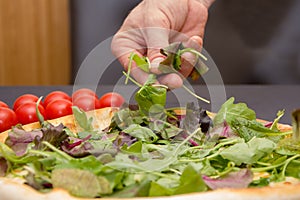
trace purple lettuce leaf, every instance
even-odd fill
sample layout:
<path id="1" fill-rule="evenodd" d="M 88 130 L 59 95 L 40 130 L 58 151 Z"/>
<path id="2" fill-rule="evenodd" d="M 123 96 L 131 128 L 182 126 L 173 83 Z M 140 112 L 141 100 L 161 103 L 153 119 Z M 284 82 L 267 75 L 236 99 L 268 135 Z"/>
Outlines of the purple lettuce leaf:
<path id="1" fill-rule="evenodd" d="M 219 125 L 215 127 L 211 130 L 209 134 L 210 136 L 211 137 L 216 136 L 226 138 L 238 137 L 237 136 L 236 132 L 235 134 L 234 132 L 231 128 L 228 123 L 225 122 L 221 125 Z"/>
<path id="2" fill-rule="evenodd" d="M 61 146 L 62 150 L 71 155 L 75 157 L 82 157 L 90 154 L 90 151 L 94 148 L 90 142 L 87 141 L 92 137 L 92 135 L 88 135 L 88 136 L 82 139 L 71 137 L 64 141 L 63 142 Z"/>
<path id="3" fill-rule="evenodd" d="M 47 141 L 48 142 L 57 148 L 60 147 L 63 141 L 68 138 L 68 136 L 64 129 L 65 128 L 63 124 L 62 123 L 57 126 L 51 125 L 53 124 L 48 124 L 47 127 L 43 127 L 41 130 L 43 134 L 42 137 L 35 137 L 34 141 L 35 145 L 35 149 L 41 150 L 45 150 L 49 148 L 47 146 L 43 144 L 43 141 Z"/>
<path id="4" fill-rule="evenodd" d="M 35 138 L 40 138 L 43 136 L 43 132 L 40 130 L 26 131 L 20 126 L 15 126 L 17 127 L 13 127 L 11 131 L 8 133 L 8 137 L 5 142 L 5 144 L 9 146 L 15 152 L 17 156 L 21 156 L 25 154 L 28 144 L 29 144 L 35 140 Z"/>
<path id="5" fill-rule="evenodd" d="M 186 115 L 182 121 L 180 127 L 186 131 L 189 134 L 193 133 L 196 130 L 200 127 L 202 132 L 205 133 L 207 133 L 212 125 L 212 121 L 210 117 L 209 117 L 204 109 L 200 108 L 195 108 L 197 107 L 193 104 L 195 103 L 188 103 L 186 107 Z"/>
<path id="6" fill-rule="evenodd" d="M 123 132 L 120 132 L 120 133 L 114 141 L 113 144 L 116 149 L 120 149 L 122 146 L 126 144 L 128 147 L 133 144 L 133 143 L 137 141 L 137 139 Z"/>
<path id="7" fill-rule="evenodd" d="M 229 173 L 227 176 L 214 179 L 204 175 L 203 177 L 202 177 L 205 183 L 213 190 L 223 188 L 247 188 L 250 183 L 251 183 L 253 179 L 253 175 L 250 169 L 241 169 L 240 171 L 234 172 Z"/>

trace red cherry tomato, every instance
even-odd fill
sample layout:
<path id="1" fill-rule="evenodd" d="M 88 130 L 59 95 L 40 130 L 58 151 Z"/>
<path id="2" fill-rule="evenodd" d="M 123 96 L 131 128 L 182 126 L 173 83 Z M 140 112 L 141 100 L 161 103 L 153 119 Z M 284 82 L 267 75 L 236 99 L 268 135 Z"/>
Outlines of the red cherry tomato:
<path id="1" fill-rule="evenodd" d="M 9 108 L 9 107 L 5 102 L 1 101 L 0 102 L 0 107 L 2 107 Z"/>
<path id="2" fill-rule="evenodd" d="M 68 100 L 64 99 L 58 99 L 49 103 L 46 108 L 46 114 L 48 119 L 53 119 L 68 115 L 72 114 L 72 102 Z"/>
<path id="3" fill-rule="evenodd" d="M 95 96 L 98 100 L 98 97 L 96 93 L 92 90 L 87 88 L 82 88 L 80 89 L 79 89 L 72 94 L 72 100 L 74 101 L 78 98 L 84 96 Z"/>
<path id="4" fill-rule="evenodd" d="M 20 123 L 24 125 L 27 124 L 38 121 L 38 118 L 36 112 L 36 103 L 34 102 L 30 102 L 23 104 L 19 106 L 19 107 L 15 112 L 17 116 Z M 38 108 L 41 114 L 46 118 L 45 111 L 44 107 L 41 105 L 39 105 Z"/>
<path id="5" fill-rule="evenodd" d="M 99 100 L 100 108 L 109 107 L 120 107 L 125 101 L 123 97 L 123 96 L 118 93 L 114 92 L 109 92 L 111 93 L 107 93 L 102 96 Z"/>
<path id="6" fill-rule="evenodd" d="M 13 110 L 16 111 L 19 107 L 20 105 L 31 102 L 35 102 L 34 103 L 38 101 L 38 97 L 34 95 L 30 94 L 25 94 L 23 95 L 18 97 L 15 101 L 13 106 Z"/>
<path id="7" fill-rule="evenodd" d="M 17 124 L 18 124 L 18 120 L 16 115 L 14 111 L 11 109 L 4 107 L 0 107 L 0 132 L 1 132 L 5 131 L 9 129 L 13 126 Z"/>
<path id="8" fill-rule="evenodd" d="M 98 109 L 99 107 L 99 100 L 94 96 L 82 96 L 77 98 L 73 101 L 73 105 L 78 107 L 79 108 L 85 111 L 89 111 L 91 110 Z"/>
<path id="9" fill-rule="evenodd" d="M 61 91 L 54 91 L 50 93 L 45 97 L 44 102 L 44 107 L 46 108 L 48 104 L 52 102 L 54 100 L 63 99 L 71 101 L 71 97 L 66 93 Z"/>

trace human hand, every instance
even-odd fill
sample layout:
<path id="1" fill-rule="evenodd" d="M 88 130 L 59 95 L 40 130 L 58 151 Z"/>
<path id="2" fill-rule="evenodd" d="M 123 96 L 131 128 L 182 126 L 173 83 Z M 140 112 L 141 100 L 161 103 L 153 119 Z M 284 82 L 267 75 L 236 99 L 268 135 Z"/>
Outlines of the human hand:
<path id="1" fill-rule="evenodd" d="M 143 0 L 138 6 L 134 8 L 125 20 L 119 31 L 115 35 L 112 42 L 112 52 L 119 60 L 126 70 L 128 66 L 130 54 L 135 53 L 141 56 L 147 56 L 151 63 L 151 72 L 159 75 L 158 64 L 166 58 L 160 53 L 160 49 L 168 46 L 174 42 L 183 42 L 184 46 L 193 48 L 200 51 L 203 41 L 204 31 L 208 15 L 208 9 L 214 0 Z M 182 75 L 173 73 L 161 76 L 158 78 L 159 83 L 167 86 L 171 89 L 181 87 L 183 83 L 182 77 L 180 76 L 186 77 L 192 72 L 195 61 L 195 56 L 189 53 L 185 53 L 183 56 L 181 70 L 179 71 Z M 145 83 L 148 77 L 148 74 L 140 69 L 133 62 L 132 64 L 131 75 L 141 84 Z"/>

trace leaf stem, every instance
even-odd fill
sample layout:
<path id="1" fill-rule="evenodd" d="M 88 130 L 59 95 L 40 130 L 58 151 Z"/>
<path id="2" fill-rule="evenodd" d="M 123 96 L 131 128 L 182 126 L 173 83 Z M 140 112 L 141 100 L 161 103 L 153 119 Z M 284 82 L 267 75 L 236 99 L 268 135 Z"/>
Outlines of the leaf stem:
<path id="1" fill-rule="evenodd" d="M 68 154 L 64 152 L 59 150 L 51 144 L 49 142 L 43 141 L 42 143 L 52 150 L 53 151 L 60 155 L 62 157 L 69 161 L 72 161 L 70 160 L 75 159 L 69 155 Z"/>
<path id="2" fill-rule="evenodd" d="M 184 85 L 181 86 L 189 93 L 193 96 L 202 101 L 206 103 L 210 104 L 210 101 L 204 98 L 199 96 L 193 92 L 187 87 Z"/>
<path id="3" fill-rule="evenodd" d="M 132 65 L 133 58 L 135 54 L 133 52 L 130 54 L 128 67 L 127 72 L 128 73 L 125 73 L 126 78 L 125 83 L 126 84 L 128 84 L 128 79 L 130 78 L 130 74 Z"/>
<path id="4" fill-rule="evenodd" d="M 123 74 L 132 82 L 139 87 L 142 87 L 142 85 L 140 84 L 132 78 L 125 72 L 123 70 Z"/>
<path id="5" fill-rule="evenodd" d="M 194 49 L 190 48 L 186 48 L 182 50 L 180 50 L 179 55 L 181 56 L 183 53 L 188 52 L 189 52 L 201 57 L 203 60 L 207 61 L 208 60 L 203 54 L 199 52 Z"/>
<path id="6" fill-rule="evenodd" d="M 297 154 L 289 158 L 283 162 L 275 165 L 265 167 L 255 168 L 250 169 L 254 172 L 262 172 L 266 171 L 271 170 L 278 167 L 283 166 L 283 165 L 287 167 L 288 164 L 295 159 L 299 157 L 300 157 L 300 154 Z"/>
<path id="7" fill-rule="evenodd" d="M 175 155 L 177 155 L 179 150 L 181 147 L 182 146 L 186 143 L 195 135 L 196 135 L 196 133 L 200 130 L 201 132 L 201 128 L 199 128 L 197 129 L 187 137 L 185 138 L 186 139 L 182 141 L 177 147 L 174 152 Z"/>

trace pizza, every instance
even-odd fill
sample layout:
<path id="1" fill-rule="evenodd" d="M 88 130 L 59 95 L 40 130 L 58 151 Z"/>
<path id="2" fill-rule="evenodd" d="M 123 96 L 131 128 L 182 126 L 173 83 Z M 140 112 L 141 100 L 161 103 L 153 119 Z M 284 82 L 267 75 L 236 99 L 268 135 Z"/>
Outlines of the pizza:
<path id="1" fill-rule="evenodd" d="M 125 106 L 121 108 L 106 108 L 85 112 L 75 107 L 71 115 L 47 121 L 34 123 L 27 125 L 14 127 L 10 130 L 0 134 L 0 189 L 1 199 L 93 199 L 97 198 L 122 199 L 226 199 L 300 199 L 300 163 L 299 144 L 295 142 L 291 126 L 278 123 L 284 112 L 280 111 L 272 122 L 256 119 L 255 112 L 243 103 L 235 103 L 233 97 L 224 103 L 219 112 L 214 114 L 197 107 L 191 103 L 184 108 L 176 109 L 162 109 L 158 106 L 146 113 L 137 106 Z"/>

